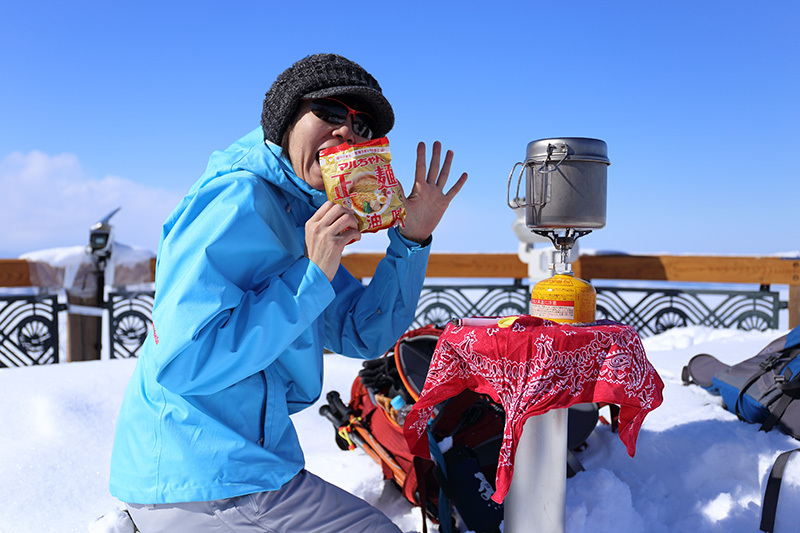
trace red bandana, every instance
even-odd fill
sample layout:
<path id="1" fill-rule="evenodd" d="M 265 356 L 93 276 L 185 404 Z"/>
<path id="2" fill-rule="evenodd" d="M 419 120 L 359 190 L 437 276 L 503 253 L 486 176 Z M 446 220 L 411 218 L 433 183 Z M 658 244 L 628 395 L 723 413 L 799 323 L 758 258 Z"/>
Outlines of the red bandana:
<path id="1" fill-rule="evenodd" d="M 634 457 L 637 435 L 646 415 L 662 403 L 663 382 L 647 359 L 639 335 L 632 327 L 609 321 L 601 321 L 589 326 L 568 325 L 523 315 L 507 327 L 498 327 L 493 320 L 492 325 L 462 325 L 448 324 L 441 336 L 433 356 L 423 391 L 406 420 L 404 433 L 412 453 L 428 458 L 427 423 L 436 405 L 468 388 L 490 396 L 505 408 L 506 422 L 497 470 L 496 491 L 492 498 L 499 503 L 503 501 L 512 479 L 514 457 L 525 420 L 555 408 L 565 408 L 578 403 L 604 402 L 620 405 L 619 434 L 630 456 Z"/>

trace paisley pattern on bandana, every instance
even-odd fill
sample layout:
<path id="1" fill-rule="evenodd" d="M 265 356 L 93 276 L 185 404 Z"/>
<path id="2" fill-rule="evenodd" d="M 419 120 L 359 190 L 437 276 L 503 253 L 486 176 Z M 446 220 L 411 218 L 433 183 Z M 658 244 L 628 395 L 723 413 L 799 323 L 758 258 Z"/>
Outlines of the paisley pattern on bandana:
<path id="1" fill-rule="evenodd" d="M 632 327 L 609 321 L 600 321 L 591 325 L 575 325 L 561 324 L 530 316 L 521 316 L 509 327 L 448 325 L 441 336 L 433 356 L 423 391 L 406 420 L 404 434 L 413 453 L 428 457 L 427 423 L 436 405 L 468 388 L 476 392 L 489 395 L 506 410 L 506 423 L 497 471 L 495 501 L 502 502 L 511 482 L 516 448 L 526 418 L 579 403 L 603 402 L 620 405 L 619 435 L 630 456 L 634 456 L 638 433 L 646 415 L 662 403 L 663 382 L 647 358 L 638 333 Z"/>

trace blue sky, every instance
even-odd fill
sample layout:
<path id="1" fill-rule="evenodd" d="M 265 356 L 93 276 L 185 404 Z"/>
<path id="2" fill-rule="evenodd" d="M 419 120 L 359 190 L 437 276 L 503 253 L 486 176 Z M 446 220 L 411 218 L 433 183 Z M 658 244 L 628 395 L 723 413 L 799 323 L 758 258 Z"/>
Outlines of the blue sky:
<path id="1" fill-rule="evenodd" d="M 38 2 L 6 2 L 0 9 L 0 121 L 0 257 L 15 257 L 27 251 L 86 243 L 89 225 L 113 209 L 123 207 L 113 219 L 118 241 L 155 250 L 161 223 L 181 196 L 202 173 L 212 150 L 223 149 L 259 124 L 263 95 L 277 75 L 297 59 L 315 52 L 335 52 L 359 62 L 379 80 L 398 117 L 390 135 L 395 173 L 407 189 L 412 185 L 415 143 L 439 140 L 455 153 L 454 172 L 468 171 L 471 178 L 435 234 L 435 251 L 476 252 L 516 252 L 517 240 L 510 228 L 515 215 L 505 204 L 506 181 L 514 163 L 524 159 L 527 142 L 549 137 L 597 137 L 607 142 L 609 152 L 607 226 L 581 239 L 582 248 L 642 253 L 763 255 L 800 250 L 798 214 L 800 135 L 800 4 L 788 1 L 554 2 L 359 2 L 352 7 L 340 2 Z M 362 242 L 363 249 L 381 247 L 383 235 Z"/>

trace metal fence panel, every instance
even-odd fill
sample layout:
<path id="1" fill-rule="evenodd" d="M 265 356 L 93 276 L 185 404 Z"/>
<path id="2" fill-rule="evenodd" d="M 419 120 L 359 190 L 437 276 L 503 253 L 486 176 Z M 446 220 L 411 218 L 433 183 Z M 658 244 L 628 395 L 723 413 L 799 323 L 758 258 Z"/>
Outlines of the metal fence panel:
<path id="1" fill-rule="evenodd" d="M 64 305 L 59 303 L 57 294 L 44 296 L 0 296 L 0 367 L 10 367 L 52 364 L 59 362 L 59 311 L 65 309 Z"/>
<path id="2" fill-rule="evenodd" d="M 610 288 L 597 287 L 597 317 L 610 319 L 633 326 L 644 337 L 663 332 L 671 328 L 692 325 L 701 325 L 716 328 L 735 328 L 748 331 L 774 329 L 779 328 L 779 313 L 782 306 L 778 293 L 764 290 L 756 291 L 696 290 L 689 289 Z"/>
<path id="3" fill-rule="evenodd" d="M 631 325 L 644 337 L 660 333 L 674 327 L 693 325 L 761 331 L 779 328 L 779 311 L 787 306 L 776 292 L 765 290 L 751 291 L 638 288 L 594 286 L 597 292 L 597 319 L 609 319 Z M 44 296 L 0 296 L 0 367 L 25 366 L 57 363 L 59 359 L 59 316 L 66 306 L 58 302 L 58 295 L 51 294 Z M 412 328 L 430 324 L 443 325 L 453 317 L 480 316 L 502 316 L 528 313 L 530 288 L 520 281 L 510 284 L 476 285 L 424 285 Z M 152 329 L 153 290 L 131 291 L 120 290 L 109 294 L 106 308 L 109 312 L 108 329 L 109 357 L 113 359 L 137 357 L 147 335 Z"/>
<path id="4" fill-rule="evenodd" d="M 748 331 L 779 328 L 779 313 L 785 302 L 780 302 L 779 293 L 765 290 L 755 291 L 602 287 L 595 286 L 597 293 L 597 319 L 608 319 L 631 325 L 644 337 L 663 332 L 673 327 L 699 325 L 717 328 L 735 328 Z M 527 313 L 530 288 L 520 283 L 509 285 L 428 285 L 424 286 L 412 328 L 429 324 L 444 325 L 450 318 L 479 315 L 498 316 Z"/>
<path id="5" fill-rule="evenodd" d="M 108 308 L 110 312 L 109 323 L 110 358 L 115 359 L 137 357 L 140 349 L 144 342 L 148 333 L 152 328 L 152 313 L 154 297 L 154 291 L 122 291 L 109 294 Z"/>

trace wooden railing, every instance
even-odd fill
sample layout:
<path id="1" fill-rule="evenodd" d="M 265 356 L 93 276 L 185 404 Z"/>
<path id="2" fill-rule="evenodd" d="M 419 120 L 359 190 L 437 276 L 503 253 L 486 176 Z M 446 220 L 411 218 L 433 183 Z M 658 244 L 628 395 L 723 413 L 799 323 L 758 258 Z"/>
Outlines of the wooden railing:
<path id="1" fill-rule="evenodd" d="M 0 287 L 27 287 L 31 286 L 30 267 L 26 260 L 12 259 L 0 259 Z"/>
<path id="2" fill-rule="evenodd" d="M 649 280 L 679 282 L 727 283 L 756 284 L 760 286 L 785 285 L 789 287 L 788 311 L 790 328 L 800 325 L 800 259 L 794 258 L 727 256 L 686 256 L 582 255 L 573 266 L 576 276 L 588 280 L 608 279 L 623 280 Z M 484 254 L 434 253 L 429 258 L 427 276 L 433 278 L 500 278 L 523 279 L 528 277 L 527 265 L 515 254 L 489 253 Z M 0 287 L 23 287 L 31 285 L 30 269 L 26 260 L 0 260 Z M 370 278 L 383 254 L 374 253 L 355 253 L 343 256 L 342 263 L 357 278 Z M 155 271 L 155 259 L 151 264 L 151 271 Z"/>
<path id="3" fill-rule="evenodd" d="M 794 258 L 726 256 L 676 256 L 596 255 L 582 255 L 572 266 L 577 277 L 588 280 L 612 279 L 617 280 L 647 280 L 677 282 L 756 284 L 760 286 L 789 285 L 789 328 L 800 326 L 800 259 Z M 427 272 L 428 277 L 455 278 L 502 278 L 525 279 L 528 275 L 527 265 L 515 254 L 441 254 L 431 254 Z M 383 255 L 358 253 L 344 256 L 342 262 L 356 278 L 370 278 Z"/>

